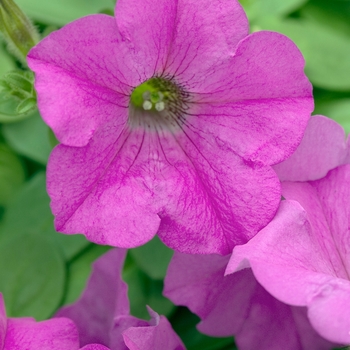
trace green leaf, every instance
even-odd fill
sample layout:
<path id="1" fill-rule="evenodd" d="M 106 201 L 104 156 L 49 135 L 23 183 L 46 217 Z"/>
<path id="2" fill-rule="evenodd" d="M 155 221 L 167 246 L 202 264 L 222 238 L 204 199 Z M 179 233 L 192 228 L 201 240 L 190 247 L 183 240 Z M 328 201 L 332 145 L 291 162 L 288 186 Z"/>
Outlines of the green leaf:
<path id="1" fill-rule="evenodd" d="M 40 41 L 40 37 L 35 27 L 34 27 L 29 19 L 13 0 L 0 0 L 0 32 L 8 45 L 8 49 L 26 66 L 26 57 L 30 49 Z"/>
<path id="2" fill-rule="evenodd" d="M 92 264 L 95 260 L 108 251 L 111 247 L 99 245 L 94 244 L 90 244 L 90 245 L 68 264 L 68 278 L 67 289 L 65 297 L 62 305 L 73 303 L 78 299 L 85 287 L 88 279 L 92 271 Z"/>
<path id="3" fill-rule="evenodd" d="M 28 116 L 36 110 L 36 94 L 33 86 L 34 80 L 34 74 L 29 71 L 21 71 L 19 70 L 6 73 L 0 81 L 0 86 L 2 87 L 1 96 L 0 113 L 5 115 L 1 118 L 0 116 L 0 122 L 6 122 L 17 121 L 16 118 L 12 119 L 10 117 L 19 117 Z"/>
<path id="4" fill-rule="evenodd" d="M 301 9 L 300 14 L 301 17 L 321 24 L 324 26 L 337 31 L 341 34 L 350 36 L 350 2 L 342 0 L 332 0 L 331 2 L 328 0 L 309 0 L 309 2 Z"/>
<path id="5" fill-rule="evenodd" d="M 26 113 L 27 112 L 36 108 L 36 99 L 31 97 L 26 99 L 25 99 L 21 101 L 17 107 L 16 111 L 20 114 Z"/>
<path id="6" fill-rule="evenodd" d="M 254 21 L 257 19 L 262 18 L 268 16 L 284 16 L 296 10 L 308 1 L 306 0 L 282 0 L 284 1 L 278 0 L 240 0 L 241 3 L 245 10 L 250 21 Z"/>
<path id="7" fill-rule="evenodd" d="M 10 148 L 5 145 L 0 143 L 0 205 L 5 206 L 11 198 L 21 186 L 24 181 L 25 177 L 25 173 L 24 168 L 21 161 L 14 152 L 12 152 Z"/>
<path id="8" fill-rule="evenodd" d="M 0 123 L 14 123 L 30 118 L 37 110 L 35 105 L 32 109 L 28 109 L 24 112 L 19 114 L 17 111 L 17 108 L 20 102 L 18 97 L 9 97 L 7 93 L 0 91 Z"/>
<path id="9" fill-rule="evenodd" d="M 44 165 L 46 164 L 52 148 L 49 137 L 49 129 L 43 121 L 38 112 L 37 112 L 27 119 L 16 123 L 5 124 L 2 129 L 5 139 L 10 146 L 20 154 L 40 163 Z"/>
<path id="10" fill-rule="evenodd" d="M 306 60 L 306 73 L 313 84 L 319 87 L 332 90 L 343 91 L 350 90 L 350 79 L 345 78 L 350 76 L 350 37 L 328 27 L 321 23 L 318 23 L 305 19 L 298 20 L 294 19 L 282 20 L 270 19 L 259 21 L 259 26 L 263 29 L 278 31 L 290 37 L 298 46 L 302 52 Z"/>
<path id="11" fill-rule="evenodd" d="M 15 68 L 15 63 L 14 61 L 3 47 L 0 44 L 0 78 L 2 78 L 4 74 Z"/>
<path id="12" fill-rule="evenodd" d="M 52 242 L 36 234 L 30 235 L 16 235 L 1 241 L 0 248 L 0 290 L 4 296 L 7 314 L 10 317 L 17 317 L 30 316 L 34 317 L 38 320 L 42 320 L 51 316 L 58 306 L 63 294 L 65 278 L 65 267 L 63 259 L 56 249 Z"/>
<path id="13" fill-rule="evenodd" d="M 350 98 L 345 98 L 343 99 L 334 100 L 316 104 L 315 114 L 321 114 L 330 117 L 344 127 L 346 133 L 349 134 L 350 132 Z"/>
<path id="14" fill-rule="evenodd" d="M 17 0 L 18 5 L 33 19 L 49 24 L 53 24 L 61 26 L 78 18 L 91 14 L 100 12 L 106 9 L 110 9 L 113 11 L 115 5 L 115 1 L 111 0 L 73 0 L 75 1 L 67 0 L 52 0 L 48 1 L 36 0 Z"/>
<path id="15" fill-rule="evenodd" d="M 88 244 L 88 242 L 83 235 L 64 235 L 55 231 L 53 225 L 53 217 L 49 205 L 49 198 L 46 192 L 45 173 L 39 173 L 25 184 L 8 206 L 4 215 L 0 233 L 0 237 L 11 236 L 18 234 L 25 234 L 30 235 L 35 234 L 42 235 L 55 244 L 58 250 L 69 260 Z"/>
<path id="16" fill-rule="evenodd" d="M 173 255 L 173 250 L 172 250 L 164 245 L 156 235 L 151 241 L 144 245 L 134 249 L 130 249 L 130 253 L 140 269 L 153 279 L 162 279 L 165 277 L 168 265 Z"/>
<path id="17" fill-rule="evenodd" d="M 129 285 L 128 293 L 130 304 L 131 314 L 138 318 L 149 319 L 149 315 L 145 305 L 149 305 L 153 310 L 162 315 L 169 316 L 175 310 L 175 306 L 166 298 L 162 295 L 163 285 L 163 281 L 155 280 L 150 279 L 145 273 L 140 270 L 129 255 L 123 272 L 123 280 Z"/>
<path id="18" fill-rule="evenodd" d="M 19 70 L 15 71 L 11 71 L 4 75 L 0 81 L 0 84 L 4 86 L 5 88 L 13 90 L 22 91 L 25 97 L 29 97 L 34 96 L 34 88 L 33 90 L 34 77 L 33 73 L 29 71 L 22 71 Z"/>

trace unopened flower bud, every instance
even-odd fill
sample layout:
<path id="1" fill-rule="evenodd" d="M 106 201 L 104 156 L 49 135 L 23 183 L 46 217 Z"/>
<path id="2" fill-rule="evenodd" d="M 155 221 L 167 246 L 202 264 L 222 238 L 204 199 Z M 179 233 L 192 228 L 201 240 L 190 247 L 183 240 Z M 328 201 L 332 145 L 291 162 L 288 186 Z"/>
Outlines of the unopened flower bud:
<path id="1" fill-rule="evenodd" d="M 29 19 L 16 4 L 13 0 L 0 0 L 0 31 L 9 46 L 9 48 L 12 52 L 22 63 L 26 63 L 26 56 L 29 50 L 39 42 L 40 37 L 37 31 Z"/>

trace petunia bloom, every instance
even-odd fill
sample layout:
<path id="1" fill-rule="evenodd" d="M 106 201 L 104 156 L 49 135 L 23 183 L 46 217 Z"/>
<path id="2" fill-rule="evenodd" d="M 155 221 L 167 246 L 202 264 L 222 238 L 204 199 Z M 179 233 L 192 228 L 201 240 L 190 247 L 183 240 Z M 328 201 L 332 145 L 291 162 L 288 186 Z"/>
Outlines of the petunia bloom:
<path id="1" fill-rule="evenodd" d="M 127 286 L 120 277 L 126 253 L 125 249 L 113 249 L 97 260 L 94 264 L 93 271 L 86 288 L 77 302 L 60 310 L 56 316 L 69 318 L 74 321 L 78 328 L 81 346 L 92 343 L 102 344 L 112 350 L 181 350 L 185 349 L 183 344 L 172 328 L 166 317 L 160 316 L 150 308 L 147 308 L 151 317 L 150 321 L 141 320 L 130 315 L 129 304 L 127 293 Z"/>
<path id="2" fill-rule="evenodd" d="M 326 175 L 328 171 L 340 165 L 350 163 L 349 154 L 350 137 L 346 142 L 345 132 L 341 125 L 340 125 L 333 120 L 324 116 L 318 115 L 310 118 L 302 140 L 295 152 L 289 158 L 273 167 L 281 181 L 307 181 L 320 179 Z"/>
<path id="3" fill-rule="evenodd" d="M 224 276 L 226 266 L 231 256 L 205 255 L 189 255 L 176 252 L 169 266 L 165 282 L 164 294 L 178 305 L 186 305 L 202 319 L 197 328 L 207 335 L 220 337 L 227 336 L 234 336 L 236 344 L 240 350 L 249 350 L 258 348 L 262 350 L 331 350 L 335 345 L 325 340 L 315 332 L 307 318 L 305 307 L 297 307 L 286 305 L 269 294 L 256 280 L 250 269 L 246 269 L 230 275 Z"/>
<path id="4" fill-rule="evenodd" d="M 37 322 L 32 318 L 27 317 L 23 318 L 7 318 L 2 294 L 0 292 L 0 350 L 59 350 L 65 349 L 70 350 L 79 350 L 79 341 L 77 329 L 72 321 L 67 318 L 59 318 L 38 322 Z"/>
<path id="5" fill-rule="evenodd" d="M 315 330 L 322 336 L 331 341 L 343 344 L 350 344 L 350 204 L 350 164 L 346 164 L 329 171 L 326 176 L 318 180 L 301 182 L 286 181 L 282 183 L 282 193 L 286 201 L 282 201 L 278 213 L 268 226 L 261 231 L 245 245 L 235 247 L 227 269 L 228 274 L 250 266 L 258 282 L 278 299 L 291 305 L 307 307 L 310 321 Z M 315 156 L 320 158 L 319 148 L 313 147 Z M 344 139 L 344 133 L 341 137 L 342 143 Z"/>
<path id="6" fill-rule="evenodd" d="M 57 231 L 68 233 L 83 233 L 93 242 L 121 247 L 133 247 L 148 242 L 156 233 L 167 246 L 183 252 L 228 254 L 236 244 L 245 243 L 272 219 L 277 210 L 281 192 L 279 182 L 271 166 L 289 157 L 300 142 L 313 107 L 312 88 L 303 71 L 304 59 L 294 44 L 285 36 L 272 32 L 257 32 L 250 35 L 246 15 L 237 0 L 117 0 L 115 18 L 104 15 L 92 15 L 78 20 L 49 35 L 28 53 L 28 64 L 35 73 L 39 110 L 62 144 L 54 149 L 48 164 L 48 190 Z"/>

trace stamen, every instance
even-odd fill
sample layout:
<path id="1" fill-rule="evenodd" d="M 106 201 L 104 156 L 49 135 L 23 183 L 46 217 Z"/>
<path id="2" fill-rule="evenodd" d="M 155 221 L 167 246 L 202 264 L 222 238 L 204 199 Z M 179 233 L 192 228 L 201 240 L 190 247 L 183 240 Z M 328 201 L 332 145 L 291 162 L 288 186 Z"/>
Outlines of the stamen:
<path id="1" fill-rule="evenodd" d="M 165 103 L 162 101 L 159 102 L 155 104 L 155 109 L 160 112 L 161 110 L 162 112 L 165 108 Z"/>
<path id="2" fill-rule="evenodd" d="M 170 79 L 168 79 L 161 77 L 155 77 L 148 80 L 135 88 L 132 93 L 130 99 L 130 108 L 129 120 L 132 125 L 146 125 L 149 127 L 161 124 L 177 128 L 184 122 L 188 102 L 189 104 L 189 94 L 180 86 Z"/>
<path id="3" fill-rule="evenodd" d="M 151 102 L 147 100 L 146 99 L 143 103 L 143 106 L 144 110 L 151 110 L 153 106 L 152 102 Z"/>

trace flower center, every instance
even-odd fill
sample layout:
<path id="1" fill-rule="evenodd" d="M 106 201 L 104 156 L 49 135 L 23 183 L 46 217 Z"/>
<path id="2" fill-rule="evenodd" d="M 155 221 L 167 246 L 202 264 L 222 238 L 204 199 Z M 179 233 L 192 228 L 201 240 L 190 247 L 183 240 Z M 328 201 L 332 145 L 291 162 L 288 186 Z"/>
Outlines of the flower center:
<path id="1" fill-rule="evenodd" d="M 131 116 L 132 122 L 138 121 L 137 124 L 139 124 L 142 118 L 148 125 L 156 123 L 158 124 L 165 124 L 175 126 L 180 126 L 184 120 L 187 108 L 187 102 L 189 102 L 189 94 L 181 87 L 170 80 L 162 77 L 153 77 L 135 88 L 132 92 L 130 99 L 132 110 Z"/>

